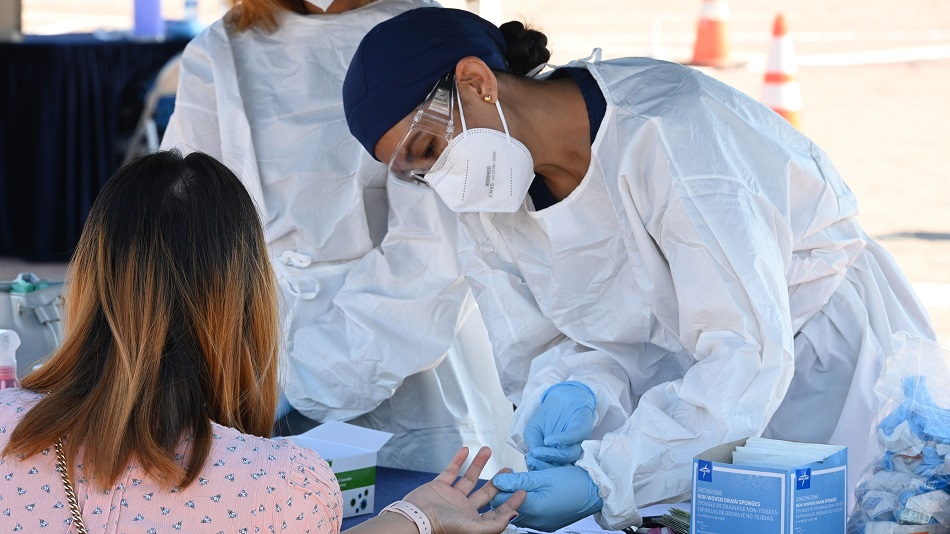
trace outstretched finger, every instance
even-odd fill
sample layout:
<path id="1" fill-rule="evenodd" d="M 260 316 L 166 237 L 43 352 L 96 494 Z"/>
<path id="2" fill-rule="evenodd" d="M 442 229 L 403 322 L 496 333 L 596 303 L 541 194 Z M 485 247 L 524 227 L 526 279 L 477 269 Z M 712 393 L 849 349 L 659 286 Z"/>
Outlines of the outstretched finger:
<path id="1" fill-rule="evenodd" d="M 499 506 L 483 513 L 481 516 L 482 521 L 479 523 L 479 527 L 485 526 L 491 528 L 487 529 L 479 528 L 478 532 L 498 532 L 503 529 L 518 515 L 517 510 L 526 498 L 527 494 L 523 489 L 513 494 L 503 503 Z"/>
<path id="2" fill-rule="evenodd" d="M 468 456 L 468 447 L 463 447 L 457 451 L 450 463 L 434 480 L 449 485 L 453 484 L 458 476 L 462 466 Z"/>
<path id="3" fill-rule="evenodd" d="M 513 494 L 513 492 L 507 492 L 499 491 L 491 500 L 490 504 L 492 509 L 496 509 L 501 507 Z"/>
<path id="4" fill-rule="evenodd" d="M 490 479 L 476 491 L 469 496 L 469 500 L 478 510 L 486 505 L 498 494 L 499 490 L 494 485 Z M 497 474 L 509 473 L 513 472 L 511 469 L 506 467 L 500 470 Z"/>
<path id="5" fill-rule="evenodd" d="M 463 476 L 453 486 L 467 496 L 472 491 L 478 482 L 480 474 L 487 463 L 491 455 L 491 449 L 488 447 L 482 447 L 477 453 Z"/>

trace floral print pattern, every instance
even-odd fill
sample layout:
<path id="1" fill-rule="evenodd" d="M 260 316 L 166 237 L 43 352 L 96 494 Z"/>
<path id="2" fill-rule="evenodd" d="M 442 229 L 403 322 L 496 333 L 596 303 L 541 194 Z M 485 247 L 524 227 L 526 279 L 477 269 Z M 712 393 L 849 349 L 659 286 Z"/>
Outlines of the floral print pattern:
<path id="1" fill-rule="evenodd" d="M 86 527 L 91 533 L 112 534 L 153 534 L 169 532 L 254 534 L 259 533 L 335 533 L 340 532 L 343 508 L 338 484 L 329 466 L 314 451 L 300 447 L 286 440 L 271 440 L 243 434 L 234 429 L 213 424 L 214 440 L 209 457 L 196 480 L 184 489 L 167 489 L 151 481 L 137 465 L 130 465 L 112 488 L 104 491 L 96 488 L 84 474 L 81 453 L 71 467 L 71 475 Z M 73 520 L 56 465 L 55 451 L 51 448 L 27 459 L 6 456 L 0 459 L 0 532 L 71 533 Z M 28 390 L 7 389 L 0 391 L 0 451 L 5 447 L 13 430 L 25 414 L 43 395 Z"/>

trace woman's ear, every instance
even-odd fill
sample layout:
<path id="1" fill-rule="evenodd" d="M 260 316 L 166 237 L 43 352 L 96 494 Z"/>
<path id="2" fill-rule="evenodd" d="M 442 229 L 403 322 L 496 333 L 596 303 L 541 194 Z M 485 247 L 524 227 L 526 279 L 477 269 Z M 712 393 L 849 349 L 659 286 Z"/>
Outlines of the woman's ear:
<path id="1" fill-rule="evenodd" d="M 487 95 L 494 99 L 498 99 L 498 82 L 495 75 L 485 62 L 474 56 L 470 56 L 460 60 L 457 64 L 455 71 L 458 89 L 463 95 L 467 92 L 479 99 L 486 99 Z"/>

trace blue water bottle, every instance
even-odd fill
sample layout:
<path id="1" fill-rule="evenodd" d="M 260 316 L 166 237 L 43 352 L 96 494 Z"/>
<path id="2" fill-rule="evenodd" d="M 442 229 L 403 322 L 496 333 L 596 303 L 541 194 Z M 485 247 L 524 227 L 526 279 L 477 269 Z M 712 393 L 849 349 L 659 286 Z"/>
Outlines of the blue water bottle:
<path id="1" fill-rule="evenodd" d="M 161 14 L 161 0 L 134 0 L 134 20 L 133 37 L 138 40 L 162 40 L 165 36 L 165 23 Z"/>

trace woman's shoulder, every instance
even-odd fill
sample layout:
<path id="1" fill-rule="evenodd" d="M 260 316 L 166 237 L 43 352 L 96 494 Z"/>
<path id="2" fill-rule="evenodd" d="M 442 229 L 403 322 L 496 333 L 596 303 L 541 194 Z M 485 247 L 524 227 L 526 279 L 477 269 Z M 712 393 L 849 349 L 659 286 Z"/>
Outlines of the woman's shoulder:
<path id="1" fill-rule="evenodd" d="M 286 438 L 266 438 L 242 433 L 233 428 L 213 424 L 213 441 L 209 462 L 213 464 L 217 461 L 242 466 L 263 477 L 274 472 L 282 479 L 294 484 L 309 485 L 316 482 L 329 487 L 337 487 L 337 482 L 329 465 L 316 451 L 298 445 Z"/>
<path id="2" fill-rule="evenodd" d="M 31 390 L 18 388 L 7 388 L 0 391 L 0 421 L 6 424 L 12 422 L 13 419 L 18 420 L 41 399 L 46 395 Z"/>
<path id="3" fill-rule="evenodd" d="M 183 52 L 183 57 L 187 58 L 192 57 L 197 54 L 212 56 L 213 58 L 215 52 L 230 45 L 230 25 L 227 21 L 228 15 L 226 14 L 205 28 L 194 37 L 186 46 Z"/>
<path id="4" fill-rule="evenodd" d="M 591 64 L 591 73 L 598 79 L 608 95 L 608 102 L 615 107 L 642 117 L 693 118 L 692 125 L 697 117 L 707 116 L 712 111 L 741 114 L 743 109 L 756 106 L 749 96 L 726 84 L 696 69 L 676 63 L 650 58 L 620 58 Z"/>
<path id="5" fill-rule="evenodd" d="M 590 64 L 590 71 L 604 89 L 609 103 L 619 108 L 640 107 L 645 103 L 668 102 L 670 98 L 689 90 L 689 86 L 694 88 L 698 73 L 695 69 L 679 64 L 651 58 L 629 57 L 597 62 Z"/>
<path id="6" fill-rule="evenodd" d="M 212 427 L 214 438 L 213 449 L 223 449 L 227 452 L 257 455 L 272 456 L 279 460 L 287 460 L 300 457 L 302 461 L 307 461 L 315 463 L 326 463 L 315 451 L 300 446 L 285 438 L 267 438 L 243 433 L 233 428 L 213 423 Z"/>
<path id="7" fill-rule="evenodd" d="M 4 405 L 10 402 L 19 403 L 27 403 L 32 404 L 43 398 L 46 395 L 29 389 L 15 387 L 0 390 L 0 399 Z"/>
<path id="8" fill-rule="evenodd" d="M 342 514 L 342 499 L 337 481 L 329 465 L 313 450 L 301 447 L 286 439 L 271 439 L 242 433 L 232 428 L 213 424 L 213 442 L 199 485 L 206 480 L 228 487 L 234 483 L 243 484 L 240 494 L 253 501 L 260 501 L 263 510 L 275 515 L 274 520 L 284 520 L 279 517 L 283 511 L 284 515 L 305 523 L 312 521 L 330 526 L 335 525 L 338 532 Z"/>

